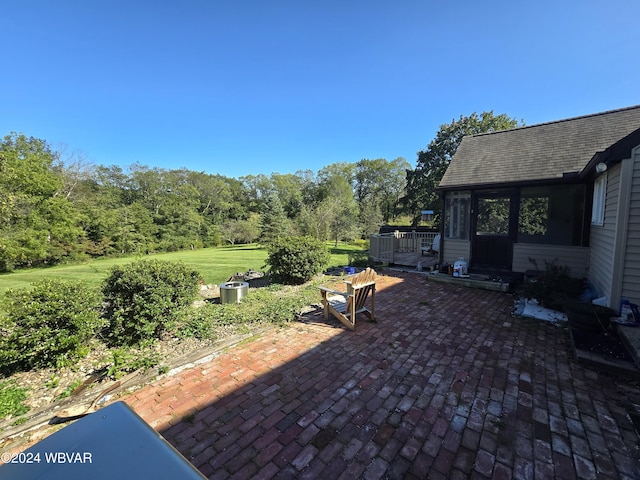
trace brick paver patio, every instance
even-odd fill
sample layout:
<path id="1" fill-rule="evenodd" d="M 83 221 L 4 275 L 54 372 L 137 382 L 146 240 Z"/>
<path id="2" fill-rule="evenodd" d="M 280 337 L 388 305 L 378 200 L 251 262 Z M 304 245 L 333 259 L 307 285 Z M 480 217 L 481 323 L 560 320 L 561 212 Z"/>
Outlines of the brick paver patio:
<path id="1" fill-rule="evenodd" d="M 510 315 L 514 299 L 505 294 L 427 282 L 424 275 L 388 271 L 379 283 L 376 307 L 379 323 L 359 322 L 356 333 L 345 330 L 338 322 L 324 323 L 320 313 L 285 328 L 270 331 L 255 340 L 232 349 L 209 362 L 149 385 L 124 400 L 209 478 L 366 478 L 589 479 L 640 478 L 637 461 L 639 440 L 628 412 L 640 401 L 640 388 L 634 383 L 608 376 L 575 363 L 565 328 Z"/>

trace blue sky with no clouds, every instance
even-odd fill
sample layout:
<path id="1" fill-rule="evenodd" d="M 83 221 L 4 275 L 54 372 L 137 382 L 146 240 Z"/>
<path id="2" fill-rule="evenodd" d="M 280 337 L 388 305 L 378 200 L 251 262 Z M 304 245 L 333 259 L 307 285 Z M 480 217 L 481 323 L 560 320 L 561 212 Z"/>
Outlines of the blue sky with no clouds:
<path id="1" fill-rule="evenodd" d="M 54 147 L 80 152 L 93 164 L 129 166 L 135 162 L 167 169 L 182 168 L 237 177 L 249 174 L 292 173 L 303 168 L 316 171 L 329 163 L 404 157 L 414 166 L 417 151 L 426 147 L 442 124 L 473 112 L 493 110 L 533 124 L 640 104 L 639 27 L 640 3 L 635 0 L 467 1 L 436 2 L 431 0 L 365 1 L 256 1 L 155 0 L 151 1 L 12 0 L 3 3 L 0 19 L 0 49 L 3 68 L 0 77 L 0 136 L 13 131 L 44 139 Z"/>

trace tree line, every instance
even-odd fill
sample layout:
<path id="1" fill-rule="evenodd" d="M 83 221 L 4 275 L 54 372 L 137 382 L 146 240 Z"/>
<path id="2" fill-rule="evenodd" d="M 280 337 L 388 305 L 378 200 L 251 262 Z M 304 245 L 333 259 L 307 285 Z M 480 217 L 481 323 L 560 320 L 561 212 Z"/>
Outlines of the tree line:
<path id="1" fill-rule="evenodd" d="M 0 271 L 54 264 L 69 260 L 79 260 L 93 257 L 152 253 L 258 241 L 267 243 L 282 236 L 305 235 L 324 241 L 355 240 L 378 231 L 380 226 L 404 216 L 405 223 L 418 224 L 422 208 L 434 210 L 439 218 L 440 202 L 436 187 L 464 135 L 497 131 L 523 125 L 505 114 L 494 115 L 492 111 L 460 118 L 442 126 L 426 149 L 419 151 L 415 169 L 404 159 L 364 159 L 353 163 L 341 162 L 328 165 L 316 172 L 305 170 L 291 174 L 251 175 L 235 178 L 184 169 L 165 169 L 136 164 L 129 167 L 92 165 L 80 154 L 55 150 L 44 140 L 13 132 L 0 141 Z"/>
<path id="2" fill-rule="evenodd" d="M 406 160 L 364 159 L 354 163 L 338 163 L 326 166 L 317 172 L 301 171 L 291 174 L 251 175 L 235 178 L 184 169 L 171 170 L 135 164 L 125 170 L 118 166 L 92 166 L 80 155 L 55 151 L 43 140 L 12 132 L 0 142 L 0 272 L 18 268 L 47 265 L 93 257 L 161 252 L 258 241 L 265 242 L 287 235 L 307 235 L 322 240 L 350 240 L 365 237 L 399 214 L 399 201 L 404 192 L 405 172 L 410 166 Z"/>

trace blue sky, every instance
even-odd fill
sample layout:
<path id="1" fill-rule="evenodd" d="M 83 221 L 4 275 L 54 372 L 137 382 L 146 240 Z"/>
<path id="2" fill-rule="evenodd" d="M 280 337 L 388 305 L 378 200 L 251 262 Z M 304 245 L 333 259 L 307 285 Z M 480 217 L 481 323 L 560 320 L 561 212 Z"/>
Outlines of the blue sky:
<path id="1" fill-rule="evenodd" d="M 474 112 L 493 110 L 533 124 L 640 104 L 639 28 L 640 2 L 633 0 L 448 1 L 415 0 L 369 1 L 240 0 L 66 1 L 9 0 L 3 3 L 0 19 L 0 136 L 13 131 L 47 140 L 53 147 L 81 152 L 88 161 L 101 165 L 132 165 L 135 161 L 151 167 L 188 169 L 237 177 L 250 174 L 291 173 L 301 169 L 318 170 L 329 163 L 404 157 L 414 166 L 417 151 L 426 147 L 442 124 Z"/>

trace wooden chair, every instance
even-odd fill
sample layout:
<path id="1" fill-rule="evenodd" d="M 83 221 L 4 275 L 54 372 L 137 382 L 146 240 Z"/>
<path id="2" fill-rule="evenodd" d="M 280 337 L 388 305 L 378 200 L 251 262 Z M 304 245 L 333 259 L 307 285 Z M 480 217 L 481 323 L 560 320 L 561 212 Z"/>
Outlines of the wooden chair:
<path id="1" fill-rule="evenodd" d="M 351 330 L 355 330 L 356 315 L 363 312 L 371 321 L 375 321 L 374 309 L 375 305 L 376 273 L 374 269 L 368 268 L 366 270 L 350 277 L 344 282 L 347 286 L 347 292 L 341 292 L 322 286 L 320 288 L 322 299 L 324 315 L 325 320 L 328 320 L 329 313 L 333 314 L 340 321 Z M 371 292 L 371 308 L 369 309 L 364 306 L 365 302 L 370 294 Z"/>

